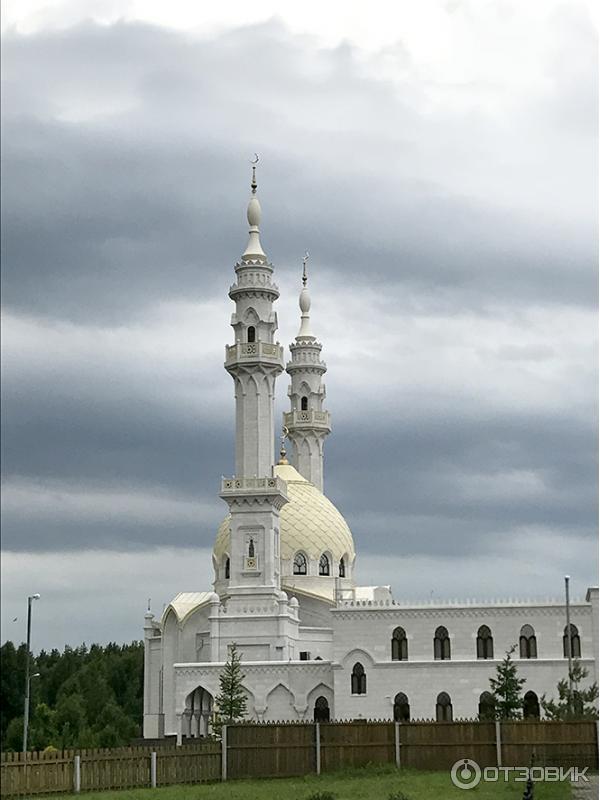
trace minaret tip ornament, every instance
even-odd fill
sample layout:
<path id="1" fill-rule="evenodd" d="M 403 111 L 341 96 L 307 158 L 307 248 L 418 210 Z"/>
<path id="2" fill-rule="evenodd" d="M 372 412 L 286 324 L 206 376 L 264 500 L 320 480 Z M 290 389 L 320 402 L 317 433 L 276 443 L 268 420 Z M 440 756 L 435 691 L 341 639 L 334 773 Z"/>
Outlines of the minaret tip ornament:
<path id="1" fill-rule="evenodd" d="M 251 161 L 252 167 L 252 180 L 251 184 L 252 194 L 256 193 L 257 186 L 256 177 L 256 166 L 259 161 L 259 157 L 257 153 L 254 153 L 255 158 Z"/>
<path id="2" fill-rule="evenodd" d="M 306 264 L 310 256 L 308 251 L 306 251 L 304 256 L 302 260 L 303 266 L 302 282 L 304 287 L 306 288 L 307 282 L 307 277 Z"/>
<path id="3" fill-rule="evenodd" d="M 288 428 L 284 425 L 282 428 L 281 442 L 280 449 L 280 458 L 277 465 L 288 465 L 288 461 L 286 457 L 285 440 L 288 436 L 289 432 Z"/>

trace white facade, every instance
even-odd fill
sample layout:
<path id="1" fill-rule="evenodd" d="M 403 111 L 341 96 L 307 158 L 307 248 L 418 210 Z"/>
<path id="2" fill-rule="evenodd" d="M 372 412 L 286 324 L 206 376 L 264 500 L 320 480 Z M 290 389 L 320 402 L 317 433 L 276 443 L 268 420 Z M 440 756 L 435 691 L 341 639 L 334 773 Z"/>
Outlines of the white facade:
<path id="1" fill-rule="evenodd" d="M 144 737 L 207 735 L 221 672 L 233 642 L 241 653 L 249 717 L 261 720 L 310 720 L 315 718 L 447 718 L 475 717 L 497 663 L 514 643 L 520 675 L 527 679 L 528 713 L 534 713 L 541 694 L 556 695 L 556 683 L 567 675 L 565 608 L 561 603 L 432 604 L 408 606 L 395 603 L 388 586 L 360 587 L 354 582 L 355 551 L 352 535 L 342 515 L 323 494 L 323 444 L 332 427 L 324 403 L 322 348 L 311 331 L 305 271 L 300 299 L 301 325 L 288 362 L 290 410 L 283 418 L 291 446 L 290 465 L 283 449 L 278 464 L 274 463 L 275 428 L 273 414 L 275 380 L 283 370 L 283 348 L 274 339 L 278 319 L 272 307 L 280 293 L 272 281 L 273 269 L 260 244 L 260 212 L 254 173 L 248 213 L 249 243 L 235 270 L 237 280 L 228 292 L 236 307 L 231 319 L 235 342 L 226 348 L 225 370 L 233 377 L 236 408 L 236 476 L 223 479 L 220 495 L 230 510 L 218 531 L 213 555 L 214 591 L 178 593 L 158 621 L 148 612 L 145 619 Z M 598 588 L 591 588 L 584 602 L 571 603 L 571 649 L 590 673 L 590 682 L 597 679 Z"/>

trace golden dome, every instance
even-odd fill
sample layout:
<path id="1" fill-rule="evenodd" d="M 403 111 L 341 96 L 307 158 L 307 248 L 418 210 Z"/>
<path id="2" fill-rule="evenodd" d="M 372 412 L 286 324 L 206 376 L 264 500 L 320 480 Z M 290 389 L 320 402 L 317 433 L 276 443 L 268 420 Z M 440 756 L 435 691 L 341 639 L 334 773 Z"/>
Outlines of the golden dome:
<path id="1" fill-rule="evenodd" d="M 294 467 L 288 464 L 279 464 L 274 467 L 275 475 L 286 481 L 289 502 L 284 505 L 280 513 L 280 557 L 285 560 L 291 560 L 298 551 L 302 551 L 309 559 L 316 560 L 324 553 L 329 553 L 335 565 L 344 556 L 352 563 L 355 556 L 354 542 L 351 532 L 342 515 L 327 497 L 298 473 Z M 219 563 L 229 549 L 230 531 L 230 518 L 228 514 L 219 527 L 214 548 L 214 555 Z"/>

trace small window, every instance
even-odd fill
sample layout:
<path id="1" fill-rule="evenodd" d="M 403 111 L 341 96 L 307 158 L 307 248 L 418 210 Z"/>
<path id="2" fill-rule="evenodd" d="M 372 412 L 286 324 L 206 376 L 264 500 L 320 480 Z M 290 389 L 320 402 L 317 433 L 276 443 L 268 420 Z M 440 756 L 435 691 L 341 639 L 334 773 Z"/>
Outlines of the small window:
<path id="1" fill-rule="evenodd" d="M 310 660 L 310 652 L 308 651 L 300 651 L 299 656 L 299 660 L 303 661 L 307 661 Z"/>
<path id="2" fill-rule="evenodd" d="M 295 554 L 293 565 L 293 575 L 307 575 L 307 563 L 306 556 L 300 552 Z"/>
<path id="3" fill-rule="evenodd" d="M 496 719 L 496 702 L 493 694 L 487 691 L 485 691 L 480 695 L 478 709 L 479 721 L 491 721 Z"/>
<path id="4" fill-rule="evenodd" d="M 326 554 L 322 554 L 319 561 L 319 576 L 330 576 L 330 565 L 328 556 Z"/>
<path id="5" fill-rule="evenodd" d="M 342 578 L 346 577 L 346 571 L 345 564 L 343 556 L 340 560 L 339 565 L 339 577 Z"/>
<path id="6" fill-rule="evenodd" d="M 453 714 L 452 705 L 450 697 L 446 692 L 443 692 L 438 695 L 436 705 L 436 721 L 441 722 L 451 722 L 453 718 Z"/>
<path id="7" fill-rule="evenodd" d="M 408 660 L 408 646 L 406 634 L 402 627 L 396 627 L 392 633 L 391 646 L 391 659 L 394 661 L 404 661 Z"/>
<path id="8" fill-rule="evenodd" d="M 520 657 L 523 659 L 537 658 L 537 643 L 534 628 L 530 625 L 527 624 L 521 627 L 519 642 L 519 647 Z"/>
<path id="9" fill-rule="evenodd" d="M 434 640 L 434 660 L 450 660 L 451 656 L 450 638 L 447 629 L 441 626 L 436 629 Z"/>
<path id="10" fill-rule="evenodd" d="M 308 398 L 304 395 L 301 399 L 301 410 L 303 411 L 307 411 L 308 409 Z"/>
<path id="11" fill-rule="evenodd" d="M 248 343 L 254 343 L 256 340 L 256 330 L 254 326 L 249 326 L 247 330 L 247 339 Z"/>
<path id="12" fill-rule="evenodd" d="M 493 659 L 493 638 L 489 627 L 483 624 L 478 630 L 476 646 L 477 654 L 477 659 Z"/>
<path id="13" fill-rule="evenodd" d="M 410 722 L 410 708 L 407 696 L 402 691 L 394 697 L 394 722 Z"/>
<path id="14" fill-rule="evenodd" d="M 581 658 L 581 647 L 578 629 L 574 624 L 570 624 L 570 654 L 572 658 Z M 567 634 L 567 627 L 565 626 L 563 638 L 563 647 L 564 657 L 569 657 L 569 637 Z"/>
<path id="15" fill-rule="evenodd" d="M 230 558 L 226 556 L 225 563 L 225 579 L 230 579 Z"/>
<path id="16" fill-rule="evenodd" d="M 540 719 L 540 709 L 538 697 L 536 693 L 532 691 L 528 691 L 524 696 L 523 705 L 523 715 L 524 719 Z"/>
<path id="17" fill-rule="evenodd" d="M 316 699 L 314 709 L 314 722 L 329 722 L 330 718 L 330 711 L 328 702 L 326 698 L 321 696 Z"/>
<path id="18" fill-rule="evenodd" d="M 363 665 L 358 661 L 353 668 L 351 676 L 351 693 L 354 695 L 359 695 L 366 694 L 366 674 Z"/>

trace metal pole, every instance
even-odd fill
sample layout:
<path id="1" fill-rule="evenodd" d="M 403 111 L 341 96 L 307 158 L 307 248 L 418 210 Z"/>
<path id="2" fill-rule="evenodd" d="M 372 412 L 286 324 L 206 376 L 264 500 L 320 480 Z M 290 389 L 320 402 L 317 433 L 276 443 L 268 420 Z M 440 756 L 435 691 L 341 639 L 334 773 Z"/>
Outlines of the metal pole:
<path id="1" fill-rule="evenodd" d="M 495 723 L 496 752 L 497 763 L 497 767 L 502 767 L 502 747 L 501 728 L 501 724 L 500 720 L 496 720 Z"/>
<path id="2" fill-rule="evenodd" d="M 321 750 L 320 727 L 320 723 L 316 721 L 315 726 L 315 736 L 316 758 L 316 774 L 319 775 L 321 774 Z"/>
<path id="3" fill-rule="evenodd" d="M 221 754 L 222 758 L 221 763 L 221 780 L 226 782 L 227 778 L 227 726 L 223 724 L 221 734 L 222 737 L 221 740 L 222 753 Z"/>
<path id="4" fill-rule="evenodd" d="M 572 661 L 572 642 L 570 616 L 570 609 L 569 586 L 570 576 L 566 575 L 565 578 L 565 590 L 567 634 L 567 646 L 568 668 L 568 684 L 569 688 L 568 701 L 568 710 L 570 716 L 573 710 L 572 704 L 573 694 Z"/>
<path id="5" fill-rule="evenodd" d="M 32 603 L 33 597 L 29 595 L 28 600 L 27 625 L 26 650 L 25 690 L 24 709 L 23 734 L 23 752 L 27 754 L 28 738 L 29 710 L 30 700 L 30 650 L 31 628 L 31 619 Z"/>
<path id="6" fill-rule="evenodd" d="M 156 789 L 157 785 L 157 753 L 153 751 L 150 755 L 151 755 L 150 769 L 151 775 L 151 787 Z"/>
<path id="7" fill-rule="evenodd" d="M 396 767 L 399 769 L 401 765 L 400 752 L 400 723 L 395 721 L 395 757 Z"/>
<path id="8" fill-rule="evenodd" d="M 80 755 L 74 755 L 74 792 L 79 793 L 81 789 L 81 759 Z"/>

